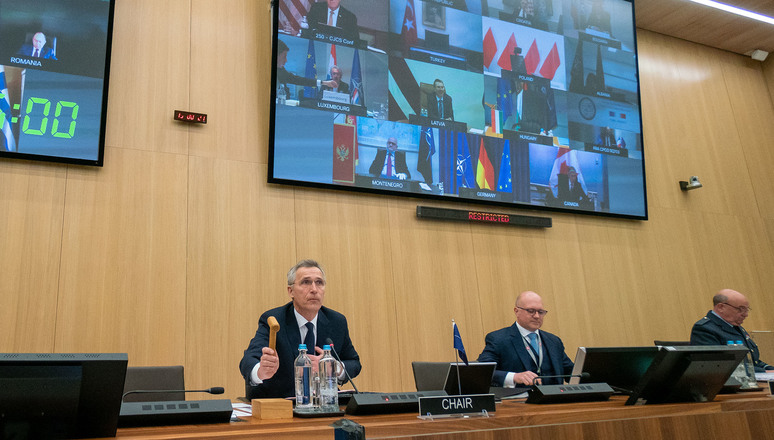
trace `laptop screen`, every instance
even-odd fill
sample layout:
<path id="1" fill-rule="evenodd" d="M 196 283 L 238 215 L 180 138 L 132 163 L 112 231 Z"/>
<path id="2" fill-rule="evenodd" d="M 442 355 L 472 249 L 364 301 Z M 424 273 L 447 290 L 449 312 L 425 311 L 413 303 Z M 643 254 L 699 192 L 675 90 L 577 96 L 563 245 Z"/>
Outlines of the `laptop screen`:
<path id="1" fill-rule="evenodd" d="M 414 375 L 417 391 L 444 390 L 450 395 L 467 394 L 488 394 L 496 364 L 492 362 L 472 362 L 467 365 L 463 363 L 445 362 L 411 362 Z"/>

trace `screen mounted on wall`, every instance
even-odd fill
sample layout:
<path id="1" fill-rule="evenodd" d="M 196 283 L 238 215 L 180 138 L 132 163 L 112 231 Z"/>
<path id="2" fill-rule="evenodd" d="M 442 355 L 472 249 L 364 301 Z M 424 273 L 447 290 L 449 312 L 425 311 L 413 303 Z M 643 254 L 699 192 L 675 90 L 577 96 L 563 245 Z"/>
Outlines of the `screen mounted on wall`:
<path id="1" fill-rule="evenodd" d="M 647 220 L 640 100 L 633 6 L 630 0 L 278 0 L 274 13 L 275 34 L 269 182 L 313 186 L 552 210 L 563 210 Z"/>
<path id="2" fill-rule="evenodd" d="M 103 162 L 105 124 L 107 104 L 107 89 L 114 0 L 0 0 L 0 122 L 2 126 L 0 137 L 0 156 L 101 166 Z"/>

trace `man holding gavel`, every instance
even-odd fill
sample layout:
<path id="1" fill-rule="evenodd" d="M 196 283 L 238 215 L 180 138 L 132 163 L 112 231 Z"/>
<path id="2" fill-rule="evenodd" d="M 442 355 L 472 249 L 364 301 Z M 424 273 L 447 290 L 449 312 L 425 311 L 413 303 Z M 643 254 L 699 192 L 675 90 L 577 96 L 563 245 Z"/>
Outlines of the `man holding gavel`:
<path id="1" fill-rule="evenodd" d="M 289 270 L 287 276 L 287 290 L 291 301 L 283 306 L 272 309 L 261 315 L 256 333 L 245 352 L 240 364 L 240 370 L 246 382 L 246 397 L 250 399 L 257 398 L 290 397 L 295 396 L 293 362 L 298 353 L 298 346 L 302 343 L 306 344 L 310 358 L 315 366 L 322 354 L 322 346 L 330 339 L 350 377 L 355 377 L 362 370 L 359 358 L 349 336 L 347 321 L 344 315 L 322 305 L 324 298 L 326 284 L 324 270 L 315 260 L 302 260 Z M 276 348 L 270 347 L 270 339 L 276 331 Z M 343 370 L 338 380 L 342 381 L 346 376 Z"/>

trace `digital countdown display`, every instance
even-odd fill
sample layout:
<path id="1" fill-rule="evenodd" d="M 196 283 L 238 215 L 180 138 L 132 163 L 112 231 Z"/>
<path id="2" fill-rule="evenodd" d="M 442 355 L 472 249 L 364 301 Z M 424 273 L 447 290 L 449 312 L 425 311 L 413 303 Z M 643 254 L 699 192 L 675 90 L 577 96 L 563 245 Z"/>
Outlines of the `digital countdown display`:
<path id="1" fill-rule="evenodd" d="M 114 0 L 41 0 L 33 2 L 22 0 L 0 0 L 0 121 L 2 128 L 0 135 L 0 157 L 60 162 L 85 165 L 102 166 L 104 158 L 104 143 L 107 102 L 107 89 Z"/>

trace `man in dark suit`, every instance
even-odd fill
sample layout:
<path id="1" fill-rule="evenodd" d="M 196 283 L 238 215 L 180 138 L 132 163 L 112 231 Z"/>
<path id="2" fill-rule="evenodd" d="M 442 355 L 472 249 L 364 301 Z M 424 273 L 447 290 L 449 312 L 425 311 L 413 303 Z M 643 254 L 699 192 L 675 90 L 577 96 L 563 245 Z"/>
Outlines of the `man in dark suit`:
<path id="1" fill-rule="evenodd" d="M 547 96 L 540 91 L 539 86 L 522 81 L 517 74 L 513 75 L 512 88 L 514 92 L 513 98 L 513 112 L 506 122 L 506 127 L 519 131 L 525 131 L 533 133 L 539 133 L 541 129 L 548 130 L 554 128 L 549 126 L 549 105 Z"/>
<path id="2" fill-rule="evenodd" d="M 45 48 L 46 40 L 45 34 L 41 32 L 34 33 L 32 40 L 32 44 L 24 44 L 17 53 L 19 55 L 35 58 L 39 58 L 57 60 L 57 59 L 52 48 Z"/>
<path id="3" fill-rule="evenodd" d="M 396 138 L 390 137 L 387 142 L 387 149 L 379 149 L 369 169 L 369 173 L 374 176 L 378 176 L 401 180 L 406 180 L 412 178 L 406 163 L 405 152 L 396 150 L 398 147 Z"/>
<path id="4" fill-rule="evenodd" d="M 359 40 L 357 17 L 350 11 L 340 6 L 341 0 L 327 0 L 324 2 L 319 2 L 312 4 L 306 18 L 310 28 L 314 29 L 318 28 L 318 24 L 332 26 L 341 29 L 344 36 L 356 41 Z"/>
<path id="5" fill-rule="evenodd" d="M 524 291 L 517 297 L 515 307 L 516 322 L 511 326 L 489 333 L 485 339 L 485 348 L 478 358 L 478 362 L 496 362 L 497 366 L 492 381 L 492 386 L 504 387 L 531 386 L 537 376 L 570 375 L 574 365 L 565 353 L 561 338 L 540 329 L 547 311 L 543 307 L 542 299 L 536 292 Z M 561 384 L 563 379 L 543 379 L 542 384 Z"/>
<path id="6" fill-rule="evenodd" d="M 566 174 L 561 174 L 558 176 L 558 200 L 561 202 L 571 202 L 572 206 L 576 206 L 583 209 L 593 209 L 594 207 L 593 203 L 584 190 L 582 185 L 578 178 L 578 173 L 574 167 L 569 166 Z"/>
<path id="7" fill-rule="evenodd" d="M 743 294 L 730 289 L 722 289 L 713 298 L 713 308 L 705 316 L 695 323 L 692 329 L 690 339 L 691 345 L 727 345 L 728 341 L 741 341 L 750 351 L 756 372 L 763 372 L 769 370 L 774 370 L 774 366 L 768 364 L 760 360 L 760 353 L 757 345 L 741 325 L 750 311 L 749 302 Z"/>
<path id="8" fill-rule="evenodd" d="M 301 77 L 290 72 L 285 69 L 289 48 L 286 43 L 278 39 L 277 52 L 277 84 L 285 90 L 286 96 L 289 96 L 289 90 L 286 84 L 293 84 L 308 87 L 318 87 L 320 85 L 333 88 L 337 87 L 337 83 L 332 80 L 327 80 L 323 81 L 312 78 Z"/>
<path id="9" fill-rule="evenodd" d="M 341 69 L 337 66 L 331 66 L 330 72 L 331 80 L 338 84 L 337 88 L 326 86 L 328 85 L 323 84 L 321 88 L 322 91 L 331 90 L 342 93 L 349 93 L 349 88 L 347 83 L 342 81 L 342 74 Z"/>
<path id="10" fill-rule="evenodd" d="M 322 346 L 326 344 L 327 338 L 331 339 L 350 377 L 356 377 L 361 369 L 359 357 L 350 339 L 346 318 L 341 314 L 322 305 L 325 291 L 325 273 L 315 260 L 302 260 L 289 270 L 287 288 L 291 301 L 283 306 L 272 309 L 261 315 L 256 333 L 245 352 L 240 364 L 240 370 L 246 382 L 246 395 L 247 399 L 258 398 L 279 398 L 295 396 L 294 375 L 294 361 L 298 354 L 298 347 L 302 342 L 307 344 L 309 356 L 315 366 L 322 354 Z M 268 347 L 269 339 L 269 326 L 267 321 L 269 316 L 275 316 L 280 326 L 276 339 L 276 351 Z M 343 371 L 339 379 L 341 383 L 346 376 Z"/>
<path id="11" fill-rule="evenodd" d="M 428 117 L 436 119 L 454 120 L 454 115 L 452 102 L 452 98 L 446 93 L 443 81 L 439 79 L 435 79 L 433 84 L 434 86 L 434 94 L 428 98 L 427 107 L 428 113 Z"/>

